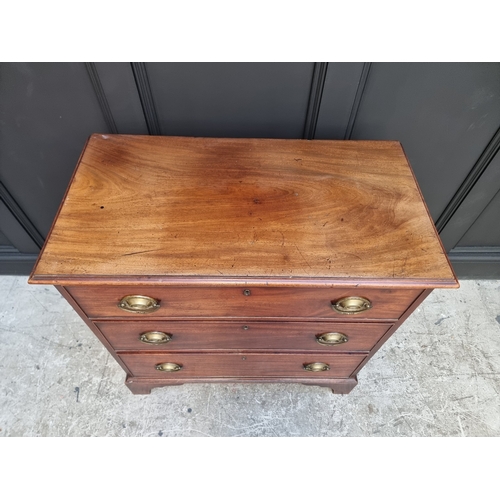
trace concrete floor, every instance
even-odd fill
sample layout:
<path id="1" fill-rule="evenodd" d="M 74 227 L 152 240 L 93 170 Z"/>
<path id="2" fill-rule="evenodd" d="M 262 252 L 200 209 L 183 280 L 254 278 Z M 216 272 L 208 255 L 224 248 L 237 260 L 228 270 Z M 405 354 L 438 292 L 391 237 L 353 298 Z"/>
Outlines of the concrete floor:
<path id="1" fill-rule="evenodd" d="M 49 286 L 28 286 L 26 277 L 0 276 L 0 436 L 500 436 L 500 281 L 463 281 L 459 290 L 436 290 L 382 348 L 360 373 L 358 386 L 347 396 L 335 396 L 326 388 L 291 384 L 261 385 L 228 384 L 222 385 L 198 384 L 156 389 L 148 396 L 133 396 L 124 385 L 124 372 L 56 290 Z"/>

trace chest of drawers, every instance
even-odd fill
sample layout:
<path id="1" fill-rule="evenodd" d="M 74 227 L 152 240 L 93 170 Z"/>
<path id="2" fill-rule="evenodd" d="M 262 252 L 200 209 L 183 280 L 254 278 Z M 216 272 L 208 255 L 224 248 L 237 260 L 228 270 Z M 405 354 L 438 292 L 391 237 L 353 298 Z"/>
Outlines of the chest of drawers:
<path id="1" fill-rule="evenodd" d="M 126 384 L 135 395 L 149 393 L 152 388 L 194 382 L 292 382 L 330 387 L 336 393 L 348 393 L 356 384 L 358 371 L 433 289 L 458 286 L 400 143 L 385 141 L 323 141 L 94 135 L 89 137 L 29 283 L 55 285 L 127 373 Z"/>

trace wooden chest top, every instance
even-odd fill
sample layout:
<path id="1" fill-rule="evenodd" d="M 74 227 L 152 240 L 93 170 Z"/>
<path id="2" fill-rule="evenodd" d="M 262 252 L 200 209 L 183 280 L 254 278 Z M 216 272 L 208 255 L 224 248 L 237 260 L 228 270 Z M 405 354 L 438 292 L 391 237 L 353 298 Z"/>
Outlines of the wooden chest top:
<path id="1" fill-rule="evenodd" d="M 223 284 L 260 283 L 307 285 L 415 286 L 456 287 L 457 281 L 442 247 L 400 143 L 385 141 L 318 141 L 275 139 L 232 139 L 107 135 L 91 135 L 80 159 L 58 215 L 30 279 L 31 283 L 62 284 L 118 283 L 169 284 Z"/>

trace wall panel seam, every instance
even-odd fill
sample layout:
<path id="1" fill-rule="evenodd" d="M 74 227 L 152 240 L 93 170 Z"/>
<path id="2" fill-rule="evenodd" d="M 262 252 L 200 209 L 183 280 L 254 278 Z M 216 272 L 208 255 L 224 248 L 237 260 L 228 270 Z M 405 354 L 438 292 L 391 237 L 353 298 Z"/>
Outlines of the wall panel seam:
<path id="1" fill-rule="evenodd" d="M 94 90 L 96 96 L 102 113 L 110 132 L 114 134 L 118 134 L 118 130 L 108 102 L 103 88 L 101 83 L 95 63 L 90 62 L 86 62 L 85 65 Z"/>
<path id="2" fill-rule="evenodd" d="M 5 205 L 22 227 L 28 234 L 36 245 L 41 248 L 44 242 L 44 239 L 25 213 L 11 195 L 3 183 L 0 182 L 0 200 L 4 202 Z"/>
<path id="3" fill-rule="evenodd" d="M 357 117 L 361 102 L 363 97 L 372 63 L 368 62 L 364 62 L 363 66 L 358 84 L 358 86 L 352 106 L 351 111 L 345 133 L 344 138 L 346 140 L 350 140 L 353 132 Z"/>
<path id="4" fill-rule="evenodd" d="M 321 103 L 328 67 L 328 63 L 324 62 L 319 63 L 315 62 L 314 65 L 309 98 L 308 106 L 304 128 L 303 138 L 309 140 L 314 138 L 317 126 L 320 111 Z"/>
<path id="5" fill-rule="evenodd" d="M 138 92 L 142 106 L 148 129 L 150 135 L 161 135 L 161 128 L 155 104 L 145 63 L 141 62 L 133 62 L 131 65 L 137 87 Z"/>
<path id="6" fill-rule="evenodd" d="M 500 128 L 499 128 L 482 153 L 459 188 L 454 195 L 436 222 L 436 226 L 438 232 L 442 232 L 460 206 L 464 201 L 494 157 L 500 149 Z M 481 214 L 479 213 L 475 220 L 471 224 L 462 234 L 461 239 Z"/>

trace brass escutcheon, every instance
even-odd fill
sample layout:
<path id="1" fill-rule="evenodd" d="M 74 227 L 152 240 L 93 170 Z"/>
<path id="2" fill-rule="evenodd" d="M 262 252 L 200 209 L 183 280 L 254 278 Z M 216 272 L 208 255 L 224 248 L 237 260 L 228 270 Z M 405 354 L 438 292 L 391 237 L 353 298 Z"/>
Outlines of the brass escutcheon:
<path id="1" fill-rule="evenodd" d="M 140 335 L 139 340 L 144 343 L 149 344 L 156 345 L 168 343 L 172 339 L 172 335 L 164 332 L 156 331 L 148 331 L 150 332 L 145 332 Z"/>
<path id="2" fill-rule="evenodd" d="M 319 344 L 326 345 L 336 345 L 348 342 L 348 338 L 345 334 L 337 332 L 330 332 L 316 335 L 316 339 Z"/>
<path id="3" fill-rule="evenodd" d="M 357 314 L 365 311 L 371 308 L 372 306 L 371 302 L 367 298 L 361 297 L 349 296 L 351 297 L 345 297 L 340 299 L 335 302 L 332 301 L 331 307 L 336 311 L 342 314 Z"/>
<path id="4" fill-rule="evenodd" d="M 320 362 L 313 362 L 315 363 L 304 364 L 303 366 L 304 370 L 314 372 L 319 372 L 326 371 L 330 370 L 330 366 L 328 364 Z"/>
<path id="5" fill-rule="evenodd" d="M 119 308 L 125 311 L 135 313 L 146 314 L 154 312 L 160 308 L 160 305 L 156 299 L 147 296 L 139 295 L 129 295 L 122 298 L 118 304 Z"/>
<path id="6" fill-rule="evenodd" d="M 178 371 L 182 369 L 182 365 L 174 363 L 168 362 L 164 363 L 163 363 L 156 365 L 156 369 L 160 371 L 167 372 L 174 372 Z"/>

